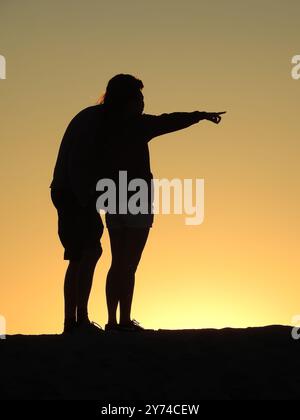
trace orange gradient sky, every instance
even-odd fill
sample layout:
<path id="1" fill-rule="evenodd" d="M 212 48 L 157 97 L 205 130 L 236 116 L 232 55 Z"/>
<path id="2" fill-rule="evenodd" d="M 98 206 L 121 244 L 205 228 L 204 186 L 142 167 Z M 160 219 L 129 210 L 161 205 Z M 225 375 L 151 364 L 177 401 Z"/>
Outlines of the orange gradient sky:
<path id="1" fill-rule="evenodd" d="M 300 240 L 299 161 L 299 110 L 300 82 L 291 78 L 291 57 L 300 53 L 299 31 L 300 1 L 254 0 L 250 2 L 235 0 L 209 2 L 198 0 L 129 1 L 75 0 L 0 0 L 0 52 L 7 61 L 7 80 L 0 80 L 1 196 L 1 232 L 0 313 L 6 317 L 8 333 L 55 333 L 61 331 L 63 318 L 63 278 L 66 265 L 56 231 L 57 216 L 50 200 L 49 187 L 60 141 L 70 119 L 83 108 L 95 103 L 110 78 L 117 73 L 131 73 L 144 81 L 145 112 L 155 114 L 166 112 L 203 110 L 228 112 L 219 127 L 206 122 L 154 139 L 150 144 L 153 173 L 156 178 L 205 178 L 205 222 L 199 226 L 184 226 L 184 216 L 157 216 L 137 274 L 132 316 L 148 328 L 166 328 L 241 327 L 271 324 L 290 324 L 293 316 L 300 313 L 299 258 Z M 105 278 L 111 260 L 107 231 L 102 240 L 104 252 L 96 271 L 90 306 L 90 318 L 102 324 L 106 323 Z"/>

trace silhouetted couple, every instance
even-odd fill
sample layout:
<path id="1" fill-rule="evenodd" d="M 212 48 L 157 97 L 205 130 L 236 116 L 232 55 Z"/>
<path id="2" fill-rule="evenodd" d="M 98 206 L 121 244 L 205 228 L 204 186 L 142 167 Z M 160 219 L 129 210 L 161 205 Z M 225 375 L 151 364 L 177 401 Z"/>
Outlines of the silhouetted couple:
<path id="1" fill-rule="evenodd" d="M 205 119 L 218 124 L 221 120 L 221 113 L 191 112 L 179 112 L 157 115 L 144 114 L 143 82 L 131 75 L 119 74 L 110 80 L 100 103 L 82 110 L 70 122 L 63 137 L 55 166 L 53 180 L 51 184 L 51 197 L 58 214 L 58 235 L 65 250 L 64 259 L 69 261 L 64 284 L 65 314 L 64 333 L 101 331 L 88 318 L 88 302 L 92 285 L 95 267 L 102 253 L 101 238 L 104 229 L 102 220 L 96 208 L 96 185 L 99 180 L 105 178 L 113 180 L 116 186 L 116 197 L 119 197 L 119 171 L 127 171 L 128 181 L 139 178 L 146 181 L 150 192 L 146 204 L 148 210 L 147 214 L 133 214 L 128 211 L 126 215 L 119 211 L 119 203 L 116 203 L 116 213 L 106 212 L 105 219 L 110 239 L 112 259 L 106 282 L 106 295 L 108 318 L 105 331 L 143 331 L 142 326 L 131 317 L 131 308 L 135 282 L 135 274 L 153 222 L 153 187 L 148 142 L 155 137 L 188 127 Z M 120 317 L 117 322 L 117 312 L 118 304 Z"/>

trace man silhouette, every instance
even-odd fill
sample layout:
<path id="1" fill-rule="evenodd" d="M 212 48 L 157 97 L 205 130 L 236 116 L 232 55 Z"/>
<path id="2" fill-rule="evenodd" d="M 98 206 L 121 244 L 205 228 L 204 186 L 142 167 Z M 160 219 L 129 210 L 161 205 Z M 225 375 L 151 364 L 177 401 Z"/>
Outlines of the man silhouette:
<path id="1" fill-rule="evenodd" d="M 69 124 L 66 130 L 61 143 L 50 188 L 52 201 L 58 212 L 58 232 L 61 242 L 65 249 L 64 259 L 70 261 L 66 272 L 64 286 L 65 319 L 64 324 L 64 333 L 69 333 L 77 330 L 86 331 L 101 331 L 88 318 L 88 302 L 93 280 L 94 271 L 97 263 L 102 253 L 102 249 L 100 241 L 103 231 L 103 224 L 100 216 L 96 209 L 95 184 L 96 184 L 95 171 L 96 166 L 95 143 L 99 134 L 99 125 L 101 121 L 101 108 L 96 106 L 91 106 L 78 113 Z"/>

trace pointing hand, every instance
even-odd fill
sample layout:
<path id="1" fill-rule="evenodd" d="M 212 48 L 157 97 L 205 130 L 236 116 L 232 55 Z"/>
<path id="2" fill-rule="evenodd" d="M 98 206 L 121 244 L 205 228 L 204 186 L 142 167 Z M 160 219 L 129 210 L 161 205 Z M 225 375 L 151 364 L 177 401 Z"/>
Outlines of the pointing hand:
<path id="1" fill-rule="evenodd" d="M 227 113 L 225 112 L 215 112 L 213 113 L 206 113 L 206 114 L 205 118 L 210 121 L 216 124 L 219 124 L 221 121 L 221 115 Z"/>

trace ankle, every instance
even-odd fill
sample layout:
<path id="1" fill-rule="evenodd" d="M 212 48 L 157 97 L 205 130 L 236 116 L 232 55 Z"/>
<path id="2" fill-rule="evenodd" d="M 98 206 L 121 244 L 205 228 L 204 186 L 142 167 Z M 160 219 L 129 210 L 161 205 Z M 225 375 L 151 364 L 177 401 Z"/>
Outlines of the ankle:
<path id="1" fill-rule="evenodd" d="M 75 317 L 73 318 L 65 318 L 64 323 L 64 331 L 70 331 L 76 328 L 77 324 Z"/>
<path id="2" fill-rule="evenodd" d="M 118 324 L 116 319 L 111 320 L 109 319 L 107 323 L 107 325 L 117 325 Z"/>
<path id="3" fill-rule="evenodd" d="M 87 310 L 79 310 L 77 313 L 77 322 L 80 323 L 80 324 L 89 322 L 89 319 Z"/>
<path id="4" fill-rule="evenodd" d="M 131 323 L 131 319 L 127 319 L 123 320 L 124 319 L 120 320 L 120 325 L 129 325 Z"/>

